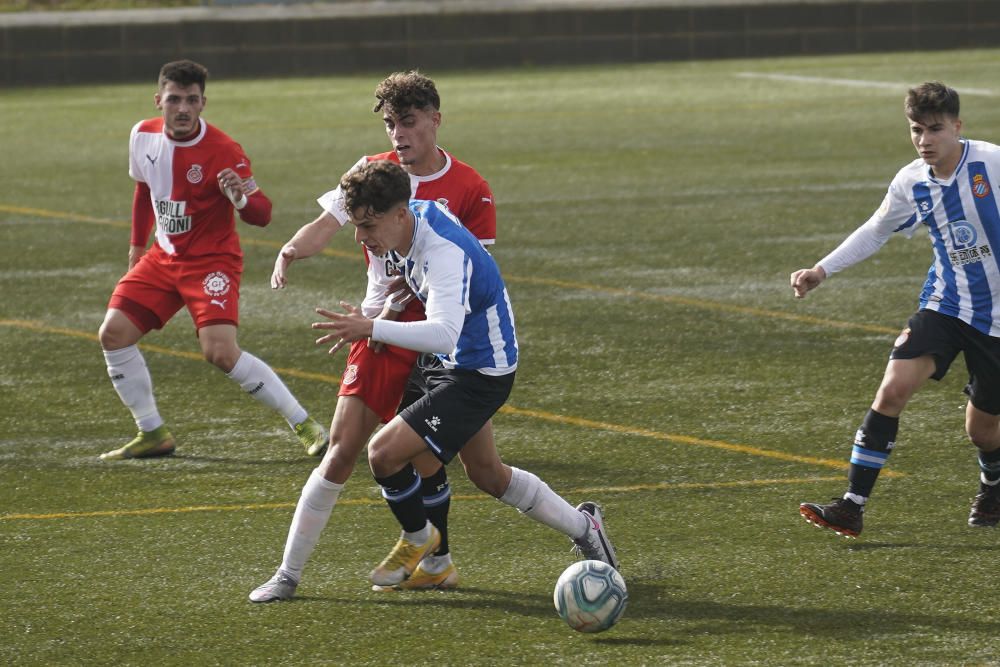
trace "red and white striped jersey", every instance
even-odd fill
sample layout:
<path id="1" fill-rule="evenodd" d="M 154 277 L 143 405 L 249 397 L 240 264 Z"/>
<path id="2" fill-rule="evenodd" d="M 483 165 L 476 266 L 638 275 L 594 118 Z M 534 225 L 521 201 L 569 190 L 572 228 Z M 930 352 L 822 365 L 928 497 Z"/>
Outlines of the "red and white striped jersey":
<path id="1" fill-rule="evenodd" d="M 174 259 L 212 255 L 229 255 L 241 258 L 242 254 L 235 227 L 234 206 L 218 187 L 217 174 L 225 168 L 232 168 L 248 185 L 248 195 L 257 190 L 253 179 L 249 160 L 240 145 L 223 132 L 201 119 L 199 134 L 186 141 L 174 141 L 165 134 L 162 116 L 138 122 L 132 129 L 129 144 L 130 149 L 129 174 L 133 179 L 148 186 L 155 219 L 155 243 L 150 252 L 162 252 Z M 144 234 L 139 229 L 139 244 L 144 245 L 148 237 L 148 228 Z"/>

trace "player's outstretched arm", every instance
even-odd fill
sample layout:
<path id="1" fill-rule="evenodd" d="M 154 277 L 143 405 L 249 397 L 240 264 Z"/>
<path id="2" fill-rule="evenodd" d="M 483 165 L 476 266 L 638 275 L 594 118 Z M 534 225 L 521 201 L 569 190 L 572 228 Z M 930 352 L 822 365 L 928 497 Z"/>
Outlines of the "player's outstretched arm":
<path id="1" fill-rule="evenodd" d="M 810 269 L 801 269 L 796 271 L 791 274 L 790 279 L 791 286 L 794 292 L 795 298 L 804 298 L 808 292 L 815 288 L 826 279 L 827 275 L 825 270 L 818 265 Z"/>
<path id="2" fill-rule="evenodd" d="M 317 345 L 326 344 L 335 340 L 334 344 L 329 350 L 329 354 L 333 354 L 343 347 L 352 342 L 371 337 L 373 323 L 371 319 L 364 317 L 359 308 L 341 300 L 340 305 L 345 312 L 339 313 L 316 307 L 315 312 L 331 321 L 325 322 L 316 322 L 311 325 L 313 329 L 332 331 L 316 340 Z"/>
<path id="3" fill-rule="evenodd" d="M 271 278 L 271 288 L 276 289 L 284 288 L 287 284 L 287 272 L 290 265 L 295 260 L 308 258 L 322 251 L 342 226 L 336 218 L 328 212 L 325 212 L 316 219 L 300 228 L 282 248 L 276 258 Z"/>

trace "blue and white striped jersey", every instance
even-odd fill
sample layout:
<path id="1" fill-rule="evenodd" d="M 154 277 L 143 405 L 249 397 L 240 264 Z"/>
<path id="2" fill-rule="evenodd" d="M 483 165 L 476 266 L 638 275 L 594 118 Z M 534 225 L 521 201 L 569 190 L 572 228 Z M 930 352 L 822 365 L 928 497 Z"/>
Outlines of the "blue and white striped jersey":
<path id="1" fill-rule="evenodd" d="M 518 352 L 513 313 L 508 293 L 496 263 L 477 237 L 470 232 L 445 207 L 434 201 L 411 200 L 408 205 L 415 218 L 413 241 L 408 255 L 402 256 L 390 251 L 390 256 L 400 267 L 409 286 L 424 304 L 427 318 L 425 322 L 387 323 L 377 320 L 379 327 L 416 329 L 428 324 L 443 324 L 458 331 L 457 343 L 451 353 L 438 355 L 445 367 L 475 370 L 488 375 L 505 375 L 517 369 Z"/>
<path id="2" fill-rule="evenodd" d="M 872 252 L 897 231 L 910 238 L 921 223 L 927 227 L 933 247 L 933 259 L 920 298 L 920 308 L 936 311 L 960 319 L 986 334 L 1000 337 L 1000 262 L 996 254 L 1000 249 L 1000 214 L 998 210 L 996 188 L 1000 181 L 1000 147 L 983 141 L 963 140 L 963 153 L 952 178 L 941 180 L 934 177 L 929 166 L 919 158 L 901 169 L 891 183 L 881 207 L 850 239 L 820 263 L 829 274 L 864 258 L 843 251 L 853 238 L 858 237 L 854 251 L 858 251 L 864 240 L 875 245 Z"/>

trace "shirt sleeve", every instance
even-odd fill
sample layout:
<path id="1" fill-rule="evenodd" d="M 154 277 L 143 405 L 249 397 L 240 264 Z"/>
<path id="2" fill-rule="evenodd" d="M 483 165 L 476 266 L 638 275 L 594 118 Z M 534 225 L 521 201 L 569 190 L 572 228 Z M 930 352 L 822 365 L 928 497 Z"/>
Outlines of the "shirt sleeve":
<path id="1" fill-rule="evenodd" d="M 494 244 L 496 239 L 496 210 L 493 195 L 488 184 L 485 180 L 481 180 L 478 186 L 471 195 L 474 199 L 470 203 L 469 210 L 462 221 L 463 225 L 477 237 L 482 245 L 486 246 Z"/>
<path id="2" fill-rule="evenodd" d="M 828 276 L 843 270 L 868 258 L 880 249 L 894 233 L 901 232 L 910 237 L 916 229 L 917 215 L 913 205 L 906 196 L 898 175 L 890 185 L 879 209 L 862 225 L 858 228 L 834 250 L 821 260 L 818 265 L 823 268 Z"/>
<path id="3" fill-rule="evenodd" d="M 150 187 L 145 183 L 138 180 L 135 187 L 132 210 L 132 227 L 130 245 L 146 247 L 150 233 L 155 222 L 155 216 L 151 201 Z"/>
<path id="4" fill-rule="evenodd" d="M 131 129 L 129 141 L 129 176 L 134 180 L 140 182 L 144 182 L 144 178 L 141 173 L 141 169 L 136 154 L 136 138 L 138 133 L 138 129 L 141 123 L 136 123 Z"/>
<path id="5" fill-rule="evenodd" d="M 349 221 L 349 215 L 344 205 L 343 194 L 338 184 L 335 189 L 331 190 L 320 196 L 317 200 L 322 209 L 331 215 L 343 226 Z M 351 167 L 348 172 L 352 171 L 367 163 L 367 158 L 363 157 Z"/>
<path id="6" fill-rule="evenodd" d="M 472 262 L 458 246 L 435 248 L 431 256 L 433 263 L 425 274 L 424 283 L 419 286 L 419 293 L 425 295 L 425 320 L 409 322 L 374 320 L 372 339 L 378 341 L 421 352 L 449 354 L 455 350 L 466 316 L 470 311 L 468 286 L 472 278 Z"/>

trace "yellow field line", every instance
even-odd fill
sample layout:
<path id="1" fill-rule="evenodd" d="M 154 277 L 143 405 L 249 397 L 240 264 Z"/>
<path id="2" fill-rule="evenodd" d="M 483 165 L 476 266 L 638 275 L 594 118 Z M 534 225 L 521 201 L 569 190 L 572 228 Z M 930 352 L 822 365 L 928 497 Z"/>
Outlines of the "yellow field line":
<path id="1" fill-rule="evenodd" d="M 643 437 L 651 439 L 725 450 L 755 456 L 833 468 L 846 468 L 845 460 L 834 460 L 793 454 L 751 446 L 676 434 L 664 433 L 647 429 L 597 421 L 576 417 L 513 407 L 505 404 L 499 411 L 503 413 L 531 417 L 556 423 L 567 424 L 587 428 Z M 889 476 L 900 473 L 883 470 L 882 475 Z"/>
<path id="2" fill-rule="evenodd" d="M 505 276 L 506 282 L 561 288 L 656 302 L 714 311 L 739 314 L 849 330 L 858 330 L 870 333 L 893 335 L 898 333 L 899 329 L 850 321 L 842 321 L 797 314 L 782 311 L 738 305 L 715 301 L 672 295 L 663 295 L 593 284 L 553 279 L 531 277 Z M 43 209 L 19 207 L 0 204 L 0 211 L 48 218 L 69 220 L 128 228 L 129 223 Z M 280 249 L 284 244 L 268 240 L 242 239 L 243 244 L 276 249 Z M 356 258 L 361 254 L 328 249 L 321 251 L 325 255 L 346 258 Z"/>
<path id="3" fill-rule="evenodd" d="M 500 413 L 537 419 L 548 422 L 647 438 L 660 441 L 718 449 L 754 456 L 837 469 L 847 468 L 845 461 L 798 455 L 746 445 L 677 434 L 666 433 L 644 428 L 591 420 L 583 418 L 537 410 L 520 408 L 507 404 L 500 408 Z M 76 330 L 49 326 L 35 321 L 0 319 L 0 326 L 7 326 L 54 334 L 65 335 L 96 341 L 96 335 Z M 273 368 L 276 372 L 287 376 L 339 385 L 341 377 L 286 368 Z M 202 355 L 141 343 L 142 349 L 171 356 L 194 360 L 202 360 Z M 897 477 L 905 474 L 889 470 L 883 470 L 882 477 Z"/>
<path id="4" fill-rule="evenodd" d="M 0 204 L 0 212 L 7 212 L 38 217 L 96 224 L 128 229 L 131 227 L 130 223 L 122 221 L 104 218 L 98 218 L 72 213 L 65 213 L 51 210 L 21 207 Z M 280 249 L 285 244 L 269 240 L 241 238 L 239 242 L 243 245 Z M 327 256 L 360 260 L 362 256 L 361 251 L 352 252 L 327 248 L 320 253 Z"/>
<path id="5" fill-rule="evenodd" d="M 6 326 L 36 331 L 42 333 L 57 334 L 99 342 L 98 335 L 89 332 L 46 325 L 40 322 L 27 320 L 0 319 L 0 326 Z M 303 379 L 320 381 L 339 385 L 341 379 L 340 376 L 302 371 L 297 369 L 276 367 L 272 369 L 283 375 Z M 203 360 L 203 355 L 193 352 L 176 350 L 143 342 L 139 346 L 144 350 L 190 360 Z"/>
<path id="6" fill-rule="evenodd" d="M 840 469 L 847 467 L 845 461 L 798 455 L 746 445 L 661 432 L 643 428 L 598 421 L 537 410 L 518 408 L 511 405 L 505 405 L 500 408 L 501 413 L 537 419 L 554 423 L 648 438 L 655 440 L 719 449 L 753 456 Z M 0 319 L 0 326 L 7 326 L 54 334 L 66 335 L 97 341 L 96 335 L 70 329 L 51 327 L 35 321 Z M 339 385 L 340 377 L 283 368 L 274 368 L 277 373 L 293 377 L 320 381 Z M 170 349 L 142 343 L 142 349 L 185 359 L 200 360 L 202 356 L 195 353 Z M 901 476 L 903 472 L 883 471 L 883 477 Z"/>
<path id="7" fill-rule="evenodd" d="M 0 521 L 61 519 L 68 518 L 93 518 L 139 516 L 144 516 L 201 512 L 219 512 L 282 509 L 293 509 L 297 504 L 290 502 L 281 503 L 263 503 L 220 505 L 205 505 L 170 508 L 154 508 L 131 510 L 117 510 L 31 514 L 8 514 L 0 515 Z M 695 482 L 645 484 L 611 487 L 599 487 L 572 489 L 566 491 L 566 495 L 582 495 L 595 492 L 610 493 L 625 493 L 658 490 L 681 490 L 704 489 L 744 488 L 785 484 L 789 485 L 831 481 L 841 481 L 843 477 L 813 477 L 805 478 L 749 480 L 707 483 L 693 483 Z M 342 499 L 337 505 L 381 506 L 385 501 L 381 498 Z M 454 500 L 464 501 L 485 501 L 493 498 L 483 494 L 453 495 Z"/>
<path id="8" fill-rule="evenodd" d="M 858 330 L 879 334 L 897 334 L 900 329 L 861 323 L 835 320 L 766 309 L 672 295 L 664 295 L 599 285 L 554 279 L 530 277 L 505 277 L 506 281 L 514 284 L 518 283 L 608 294 L 614 296 L 658 302 L 716 311 L 761 317 L 836 328 Z"/>

